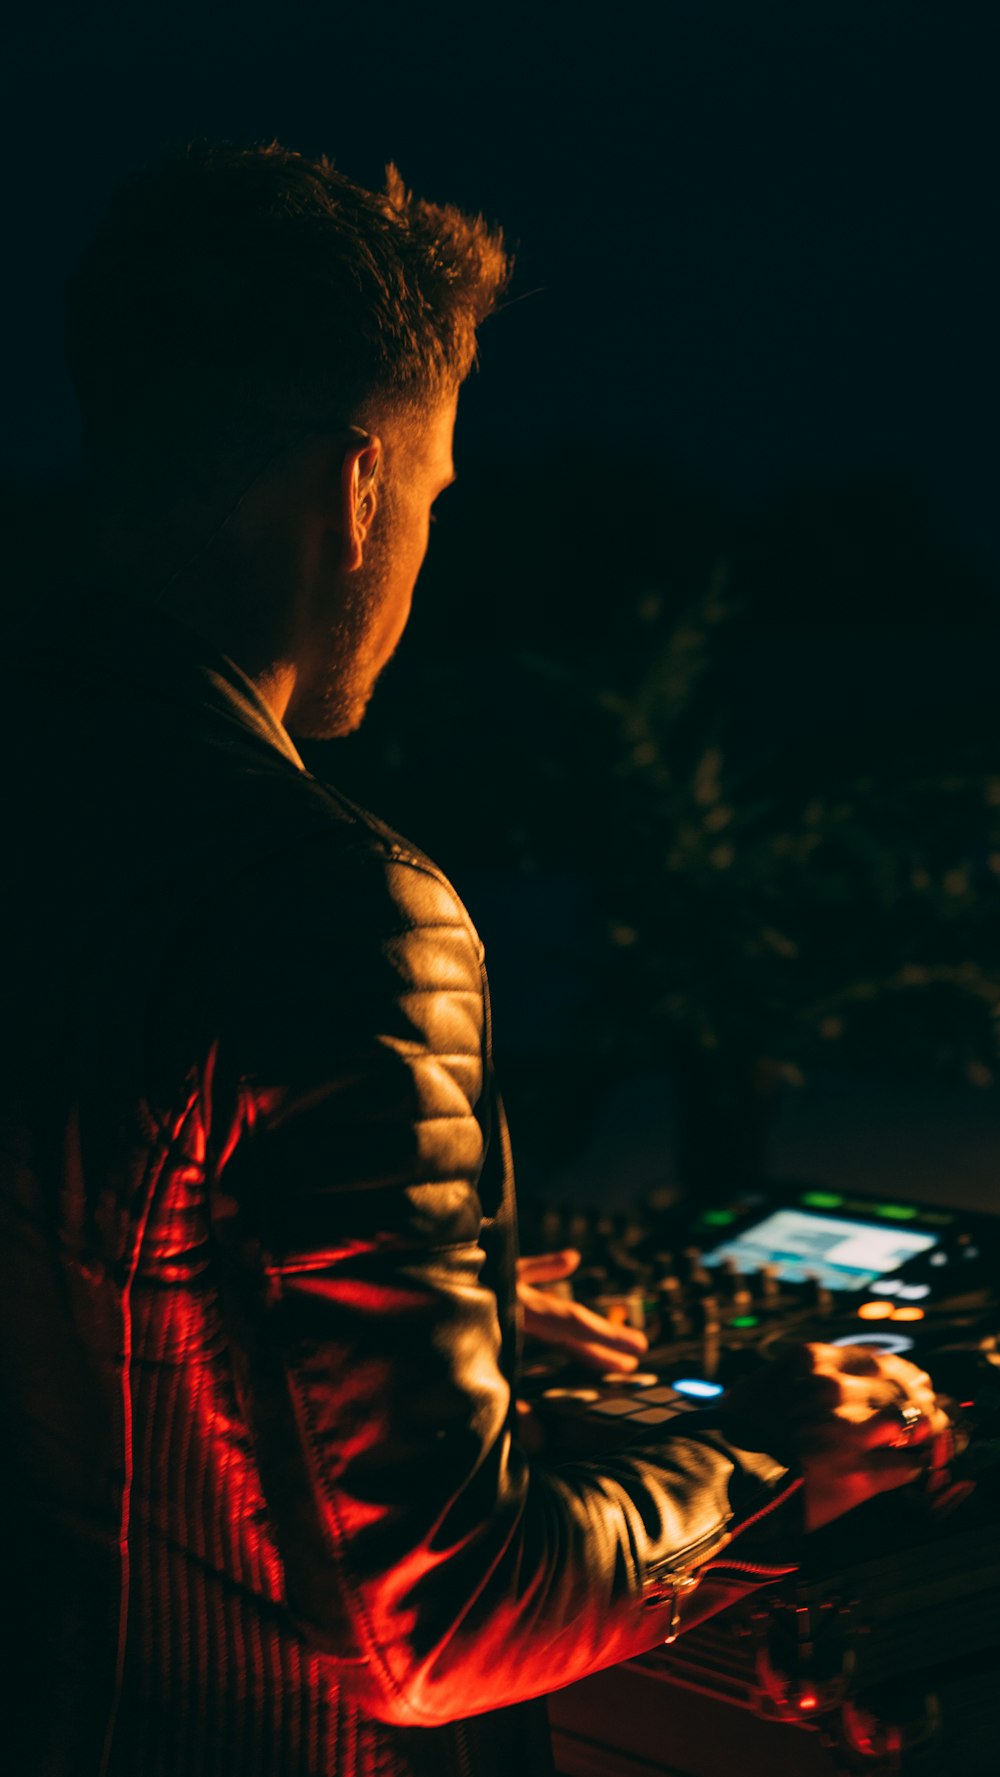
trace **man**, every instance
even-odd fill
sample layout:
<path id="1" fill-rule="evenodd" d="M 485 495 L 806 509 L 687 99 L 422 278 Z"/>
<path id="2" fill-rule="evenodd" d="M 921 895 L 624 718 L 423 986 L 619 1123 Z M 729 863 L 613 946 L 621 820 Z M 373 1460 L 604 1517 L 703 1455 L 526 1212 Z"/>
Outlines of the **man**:
<path id="1" fill-rule="evenodd" d="M 69 287 L 68 354 L 81 405 L 100 562 L 100 582 L 26 624 L 7 689 L 7 832 L 19 836 L 7 883 L 0 1375 L 22 1665 L 7 1708 L 27 1738 L 18 1769 L 51 1777 L 329 1777 L 545 1769 L 536 1712 L 508 1708 L 656 1644 L 745 1586 L 793 1566 L 800 1532 L 915 1474 L 941 1423 L 926 1378 L 900 1362 L 854 1364 L 820 1346 L 768 1394 L 595 1463 L 530 1461 L 517 1435 L 514 1209 L 506 1135 L 493 1078 L 482 946 L 452 888 L 422 853 L 309 775 L 290 737 L 342 735 L 356 726 L 406 623 L 435 501 L 450 481 L 457 393 L 508 272 L 499 237 L 458 212 L 413 201 L 392 172 L 384 196 L 276 147 L 186 151 L 122 188 Z M 606 1347 L 614 1332 L 530 1293 L 532 1326 Z M 920 1409 L 915 1446 L 900 1445 L 900 1403 Z"/>

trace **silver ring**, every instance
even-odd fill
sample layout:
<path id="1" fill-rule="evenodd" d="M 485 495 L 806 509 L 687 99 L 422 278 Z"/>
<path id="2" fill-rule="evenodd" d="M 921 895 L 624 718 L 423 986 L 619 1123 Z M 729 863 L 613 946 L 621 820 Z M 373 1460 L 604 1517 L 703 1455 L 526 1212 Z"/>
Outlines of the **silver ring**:
<path id="1" fill-rule="evenodd" d="M 895 1409 L 899 1416 L 899 1435 L 892 1440 L 895 1446 L 905 1445 L 913 1439 L 919 1426 L 925 1417 L 921 1409 L 912 1405 L 900 1405 Z"/>

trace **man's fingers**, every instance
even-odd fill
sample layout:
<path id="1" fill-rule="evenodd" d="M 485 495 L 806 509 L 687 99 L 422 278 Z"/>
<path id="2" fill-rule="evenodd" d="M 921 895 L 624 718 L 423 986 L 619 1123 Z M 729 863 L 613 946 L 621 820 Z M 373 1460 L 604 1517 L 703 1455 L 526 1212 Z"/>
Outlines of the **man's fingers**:
<path id="1" fill-rule="evenodd" d="M 533 1286 L 561 1280 L 571 1275 L 579 1267 L 581 1254 L 575 1249 L 564 1249 L 551 1253 L 519 1257 L 517 1264 L 517 1280 Z"/>
<path id="2" fill-rule="evenodd" d="M 954 1449 L 954 1435 L 927 1373 L 898 1354 L 876 1353 L 865 1347 L 837 1347 L 815 1341 L 803 1349 L 804 1359 L 784 1353 L 763 1372 L 736 1386 L 731 1399 L 741 1412 L 758 1408 L 763 1422 L 781 1426 L 802 1463 L 805 1477 L 805 1508 L 807 1529 L 817 1529 L 881 1493 L 940 1474 L 939 1491 L 951 1498 L 946 1466 Z"/>
<path id="3" fill-rule="evenodd" d="M 638 1355 L 620 1348 L 615 1349 L 605 1344 L 587 1341 L 573 1346 L 574 1355 L 581 1364 L 600 1373 L 611 1371 L 627 1373 L 637 1369 L 639 1361 Z"/>
<path id="4" fill-rule="evenodd" d="M 578 1345 L 597 1343 L 617 1355 L 628 1354 L 638 1357 L 648 1349 L 648 1341 L 643 1333 L 631 1327 L 617 1325 L 578 1307 L 575 1313 L 568 1315 L 529 1314 L 526 1318 L 526 1330 L 534 1337 L 575 1349 Z"/>
<path id="5" fill-rule="evenodd" d="M 647 1336 L 635 1328 L 615 1324 L 579 1304 L 552 1297 L 521 1283 L 518 1294 L 524 1313 L 524 1329 L 528 1335 L 545 1343 L 566 1349 L 588 1367 L 600 1370 L 635 1368 L 639 1358 L 648 1348 Z"/>
<path id="6" fill-rule="evenodd" d="M 820 1353 L 817 1359 L 818 1367 L 827 1371 L 844 1374 L 854 1377 L 876 1377 L 883 1373 L 882 1364 L 871 1351 L 862 1346 L 833 1347 L 823 1346 L 812 1348 Z"/>
<path id="7" fill-rule="evenodd" d="M 781 1369 L 769 1365 L 739 1381 L 731 1392 L 731 1398 L 745 1407 L 756 1406 L 764 1413 L 777 1412 L 783 1422 L 806 1422 L 833 1415 L 842 1398 L 841 1385 L 835 1377 L 817 1372 L 804 1372 L 797 1368 Z"/>
<path id="8" fill-rule="evenodd" d="M 593 1335 L 601 1343 L 615 1349 L 642 1354 L 648 1349 L 648 1340 L 643 1332 L 630 1326 L 613 1322 L 578 1303 L 563 1304 L 567 1311 L 563 1317 L 563 1323 L 570 1334 L 581 1333 L 585 1336 Z"/>
<path id="9" fill-rule="evenodd" d="M 643 1343 L 638 1347 L 633 1343 L 619 1342 L 612 1337 L 619 1332 L 632 1330 L 607 1327 L 601 1332 L 594 1333 L 577 1324 L 561 1320 L 543 1324 L 526 1321 L 526 1329 L 550 1346 L 567 1350 L 578 1363 L 589 1369 L 602 1373 L 613 1371 L 625 1373 L 635 1370 L 646 1347 L 643 1334 L 636 1335 Z"/>
<path id="10" fill-rule="evenodd" d="M 934 1403 L 933 1396 L 926 1400 L 919 1399 L 911 1405 L 894 1405 L 883 1408 L 855 1427 L 855 1434 L 870 1451 L 886 1447 L 905 1448 L 909 1446 L 923 1446 L 941 1437 L 949 1428 L 947 1417 Z"/>

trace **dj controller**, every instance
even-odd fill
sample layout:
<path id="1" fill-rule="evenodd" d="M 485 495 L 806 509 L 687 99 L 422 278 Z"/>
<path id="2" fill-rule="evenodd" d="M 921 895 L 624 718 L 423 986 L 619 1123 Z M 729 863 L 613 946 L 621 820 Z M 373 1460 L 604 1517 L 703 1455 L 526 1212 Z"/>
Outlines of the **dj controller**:
<path id="1" fill-rule="evenodd" d="M 996 1777 L 1000 1759 L 1000 1219 L 896 1199 L 881 1201 L 807 1187 L 754 1191 L 688 1215 L 654 1201 L 635 1213 L 589 1215 L 576 1208 L 543 1210 L 525 1236 L 526 1251 L 577 1247 L 583 1260 L 571 1283 L 573 1296 L 615 1320 L 643 1328 L 651 1345 L 639 1371 L 596 1377 L 539 1351 L 528 1355 L 524 1388 L 545 1428 L 551 1458 L 598 1454 L 657 1428 L 692 1423 L 703 1408 L 723 1404 L 727 1387 L 798 1342 L 817 1342 L 902 1354 L 928 1372 L 952 1426 L 953 1453 L 945 1486 L 916 1483 L 884 1494 L 806 1538 L 802 1567 L 652 1653 L 553 1695 L 550 1706 L 558 1770 L 572 1777 L 833 1777 L 837 1774 Z"/>

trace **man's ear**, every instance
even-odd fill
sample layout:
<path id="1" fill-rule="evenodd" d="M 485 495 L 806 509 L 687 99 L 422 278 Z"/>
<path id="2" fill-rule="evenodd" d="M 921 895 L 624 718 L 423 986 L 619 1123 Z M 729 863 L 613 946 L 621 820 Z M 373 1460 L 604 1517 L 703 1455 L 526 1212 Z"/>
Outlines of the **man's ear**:
<path id="1" fill-rule="evenodd" d="M 361 568 L 365 548 L 378 503 L 376 483 L 382 457 L 381 441 L 374 436 L 362 432 L 352 439 L 345 452 L 342 464 L 340 486 L 340 512 L 344 549 L 344 566 L 349 572 Z"/>

